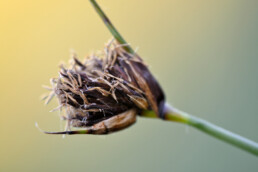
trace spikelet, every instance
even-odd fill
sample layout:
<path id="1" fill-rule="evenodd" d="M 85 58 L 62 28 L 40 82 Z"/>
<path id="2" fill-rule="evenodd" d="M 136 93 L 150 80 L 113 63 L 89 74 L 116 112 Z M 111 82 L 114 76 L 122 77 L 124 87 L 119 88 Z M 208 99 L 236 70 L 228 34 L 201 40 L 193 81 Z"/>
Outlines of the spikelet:
<path id="1" fill-rule="evenodd" d="M 62 65 L 60 67 L 59 77 L 52 81 L 53 88 L 51 89 L 59 101 L 58 109 L 62 107 L 66 109 L 66 115 L 63 119 L 67 120 L 72 127 L 87 127 L 92 126 L 100 122 L 122 113 L 131 109 L 135 109 L 137 113 L 147 109 L 154 110 L 158 116 L 162 118 L 164 102 L 165 100 L 163 92 L 159 85 L 139 56 L 135 54 L 130 54 L 124 50 L 124 45 L 119 44 L 114 41 L 110 41 L 106 46 L 102 55 L 102 56 L 91 55 L 82 62 L 74 55 L 72 62 L 68 68 L 67 68 Z M 51 98 L 54 94 L 50 94 Z"/>

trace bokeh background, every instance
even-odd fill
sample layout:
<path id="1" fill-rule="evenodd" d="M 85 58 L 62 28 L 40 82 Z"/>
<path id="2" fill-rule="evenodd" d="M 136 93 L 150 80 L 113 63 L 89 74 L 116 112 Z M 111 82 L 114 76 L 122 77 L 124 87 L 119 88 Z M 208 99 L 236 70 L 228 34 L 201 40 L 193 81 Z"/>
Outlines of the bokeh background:
<path id="1" fill-rule="evenodd" d="M 66 62 L 70 59 L 69 50 L 74 48 L 81 59 L 91 52 L 102 49 L 106 41 L 112 37 L 87 0 L 57 0 L 53 1 L 39 0 L 35 1 L 31 0 L 0 0 L 0 75 L 1 79 L 0 90 L 0 105 L 1 109 L 0 118 L 0 172 L 17 171 L 21 172 L 36 171 L 41 172 L 74 171 L 171 171 L 179 172 L 192 171 L 204 171 L 215 172 L 219 171 L 250 172 L 258 170 L 258 162 L 256 157 L 204 134 L 194 129 L 179 124 L 166 122 L 159 120 L 138 118 L 137 123 L 129 129 L 107 136 L 91 136 L 85 135 L 69 136 L 64 139 L 60 136 L 45 135 L 38 131 L 34 125 L 37 121 L 42 129 L 55 131 L 63 129 L 63 123 L 59 121 L 58 113 L 49 113 L 51 109 L 57 106 L 56 100 L 46 107 L 39 99 L 40 95 L 46 92 L 40 85 L 49 84 L 49 78 L 57 76 L 58 64 L 62 61 Z M 143 1 L 133 0 L 100 0 L 98 1 L 115 25 L 130 44 L 135 48 L 139 47 L 138 52 L 146 62 L 161 84 L 167 96 L 167 100 L 175 106 L 249 138 L 258 142 L 258 34 L 258 0 L 197 0 L 193 1 L 183 0 Z"/>

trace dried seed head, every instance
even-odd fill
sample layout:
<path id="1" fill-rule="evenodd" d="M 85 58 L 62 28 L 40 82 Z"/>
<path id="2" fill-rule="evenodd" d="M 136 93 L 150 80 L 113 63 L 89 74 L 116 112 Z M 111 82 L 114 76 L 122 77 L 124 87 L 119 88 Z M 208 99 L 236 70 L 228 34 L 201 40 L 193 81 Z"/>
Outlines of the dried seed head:
<path id="1" fill-rule="evenodd" d="M 141 110 L 152 109 L 162 118 L 164 102 L 164 97 L 163 92 L 155 79 L 151 74 L 141 58 L 135 54 L 131 54 L 125 51 L 123 47 L 128 45 L 118 44 L 111 40 L 105 48 L 103 57 L 101 57 L 94 55 L 89 56 L 84 62 L 79 61 L 76 57 L 73 57 L 73 61 L 68 69 L 62 65 L 58 79 L 53 80 L 53 91 L 57 97 L 60 104 L 59 108 L 64 107 L 66 110 L 66 116 L 63 118 L 70 122 L 68 124 L 74 127 L 89 127 L 114 116 L 118 115 L 131 109 L 135 109 L 139 113 Z"/>

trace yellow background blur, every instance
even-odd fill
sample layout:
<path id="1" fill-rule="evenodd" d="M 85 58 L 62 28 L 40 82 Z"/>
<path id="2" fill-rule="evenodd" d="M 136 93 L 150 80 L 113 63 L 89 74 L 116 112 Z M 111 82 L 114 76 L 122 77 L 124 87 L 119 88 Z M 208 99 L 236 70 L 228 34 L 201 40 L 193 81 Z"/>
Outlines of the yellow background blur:
<path id="1" fill-rule="evenodd" d="M 56 0 L 52 1 L 40 0 L 0 0 L 0 74 L 1 80 L 0 93 L 0 172 L 15 171 L 23 172 L 34 171 L 141 171 L 207 171 L 211 172 L 224 171 L 257 171 L 258 165 L 256 157 L 206 135 L 194 129 L 179 124 L 147 119 L 139 119 L 135 125 L 128 129 L 121 132 L 106 136 L 91 136 L 85 135 L 69 136 L 64 139 L 60 136 L 44 135 L 35 128 L 34 123 L 38 122 L 41 128 L 54 131 L 63 129 L 63 125 L 60 121 L 57 113 L 48 112 L 57 105 L 56 100 L 46 107 L 39 99 L 40 95 L 46 92 L 40 85 L 49 84 L 49 78 L 57 76 L 59 61 L 69 61 L 69 52 L 71 48 L 75 49 L 81 59 L 87 54 L 103 48 L 104 43 L 112 37 L 87 0 Z M 98 0 L 100 4 L 118 29 L 126 39 L 134 48 L 139 47 L 139 53 L 146 62 L 163 87 L 169 102 L 181 109 L 208 120 L 228 129 L 252 139 L 258 142 L 258 75 L 258 0 L 196 0 L 192 1 L 178 0 L 149 1 L 145 0 Z"/>

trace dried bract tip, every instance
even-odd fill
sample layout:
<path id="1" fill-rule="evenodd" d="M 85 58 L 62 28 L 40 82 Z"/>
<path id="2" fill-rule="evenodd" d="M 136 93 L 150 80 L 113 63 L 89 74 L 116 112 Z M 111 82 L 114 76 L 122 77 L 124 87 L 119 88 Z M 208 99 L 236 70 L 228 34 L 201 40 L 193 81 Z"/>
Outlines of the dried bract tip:
<path id="1" fill-rule="evenodd" d="M 162 119 L 164 103 L 164 95 L 159 85 L 139 56 L 135 54 L 131 54 L 125 51 L 123 47 L 128 45 L 117 44 L 113 40 L 106 45 L 102 57 L 94 55 L 90 56 L 84 61 L 80 61 L 73 55 L 73 62 L 68 69 L 62 66 L 58 78 L 52 81 L 54 92 L 59 101 L 60 105 L 58 109 L 62 107 L 66 108 L 66 119 L 72 127 L 84 127 L 97 126 L 103 121 L 127 111 L 133 108 L 135 113 L 139 113 L 143 110 L 150 109 L 156 112 Z"/>

